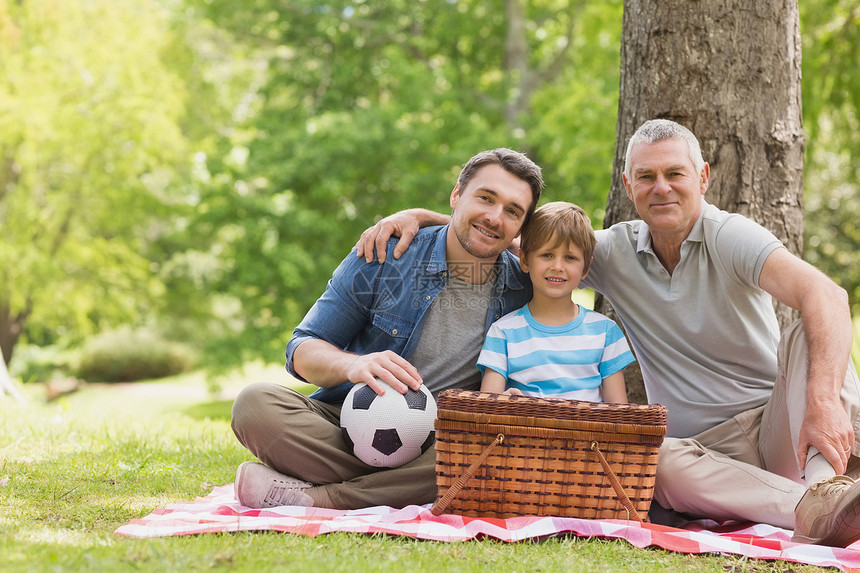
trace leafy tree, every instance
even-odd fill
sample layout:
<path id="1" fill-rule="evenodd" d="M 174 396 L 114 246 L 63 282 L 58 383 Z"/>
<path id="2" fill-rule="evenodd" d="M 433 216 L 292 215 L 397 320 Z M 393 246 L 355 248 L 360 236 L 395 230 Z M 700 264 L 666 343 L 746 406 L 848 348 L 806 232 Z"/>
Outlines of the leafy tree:
<path id="1" fill-rule="evenodd" d="M 544 167 L 548 198 L 580 202 L 600 226 L 612 172 L 618 97 L 622 0 L 468 0 L 446 1 L 174 0 L 87 1 L 29 0 L 0 3 L 0 230 L 0 346 L 7 361 L 18 338 L 47 345 L 67 336 L 78 340 L 99 329 L 125 323 L 157 322 L 175 335 L 207 345 L 224 365 L 281 355 L 285 337 L 322 290 L 331 271 L 366 226 L 395 209 L 417 205 L 443 210 L 461 162 L 480 149 L 504 145 L 526 151 Z M 860 78 L 854 71 L 860 44 L 857 0 L 809 0 L 800 4 L 803 45 L 803 115 L 806 138 L 806 257 L 840 281 L 860 301 L 856 227 L 860 142 L 857 110 Z"/>
<path id="2" fill-rule="evenodd" d="M 255 93 L 260 111 L 206 161 L 212 183 L 203 190 L 200 213 L 191 226 L 193 234 L 214 237 L 226 266 L 212 273 L 212 287 L 241 304 L 237 314 L 248 317 L 242 347 L 266 357 L 281 355 L 285 338 L 324 288 L 326 280 L 366 226 L 394 210 L 416 205 L 444 211 L 460 165 L 478 150 L 500 146 L 522 149 L 544 166 L 551 197 L 575 200 L 593 208 L 601 208 L 609 178 L 616 95 L 620 2 L 595 4 L 550 0 L 540 2 L 469 0 L 445 2 L 394 0 L 383 2 L 337 1 L 259 1 L 238 10 L 229 0 L 212 0 L 200 5 L 217 25 L 251 38 L 268 61 L 267 83 Z"/>
<path id="3" fill-rule="evenodd" d="M 803 44 L 803 82 L 804 126 L 808 137 L 805 184 L 806 258 L 848 289 L 855 315 L 860 312 L 860 236 L 856 223 L 860 215 L 860 189 L 857 184 L 860 173 L 860 76 L 856 72 L 856 64 L 860 57 L 860 2 L 841 0 L 820 0 L 800 3 Z"/>
<path id="4" fill-rule="evenodd" d="M 0 79 L 0 227 L 3 233 L 0 260 L 0 346 L 7 363 L 25 327 L 32 343 L 50 342 L 64 332 L 76 332 L 79 337 L 95 329 L 97 324 L 126 321 L 151 308 L 163 293 L 145 255 L 146 245 L 175 201 L 182 199 L 175 175 L 188 151 L 178 124 L 184 109 L 185 89 L 175 74 L 164 65 L 160 55 L 166 44 L 167 15 L 160 5 L 148 0 L 69 2 L 62 0 L 31 0 L 0 3 L 0 57 L 4 72 Z"/>

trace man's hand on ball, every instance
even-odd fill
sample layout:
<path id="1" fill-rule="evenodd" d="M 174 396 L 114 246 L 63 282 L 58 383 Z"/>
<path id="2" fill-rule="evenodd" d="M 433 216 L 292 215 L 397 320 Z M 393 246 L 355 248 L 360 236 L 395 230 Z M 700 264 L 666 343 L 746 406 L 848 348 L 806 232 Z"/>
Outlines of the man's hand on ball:
<path id="1" fill-rule="evenodd" d="M 357 356 L 348 371 L 348 378 L 350 382 L 357 383 L 364 382 L 379 395 L 383 395 L 389 386 L 403 395 L 408 389 L 417 390 L 423 384 L 423 380 L 415 367 L 405 359 L 392 351 L 380 352 Z"/>

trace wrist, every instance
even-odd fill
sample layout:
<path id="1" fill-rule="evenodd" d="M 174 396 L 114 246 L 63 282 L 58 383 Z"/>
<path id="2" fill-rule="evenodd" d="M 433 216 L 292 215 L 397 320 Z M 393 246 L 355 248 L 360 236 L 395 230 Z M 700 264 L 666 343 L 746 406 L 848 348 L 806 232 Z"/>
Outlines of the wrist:
<path id="1" fill-rule="evenodd" d="M 421 227 L 433 226 L 438 225 L 443 225 L 448 223 L 450 219 L 450 215 L 444 215 L 440 213 L 426 209 L 419 208 L 414 210 L 413 212 Z"/>
<path id="2" fill-rule="evenodd" d="M 816 392 L 813 396 L 808 395 L 806 407 L 807 411 L 825 411 L 837 407 L 841 408 L 841 399 L 838 392 Z"/>

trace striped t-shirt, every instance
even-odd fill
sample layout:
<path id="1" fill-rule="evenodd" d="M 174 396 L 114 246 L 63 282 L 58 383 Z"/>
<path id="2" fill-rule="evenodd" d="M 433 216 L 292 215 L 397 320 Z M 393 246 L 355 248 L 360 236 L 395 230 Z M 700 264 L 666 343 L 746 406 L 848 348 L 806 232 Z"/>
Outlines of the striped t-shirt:
<path id="1" fill-rule="evenodd" d="M 508 388 L 517 388 L 526 395 L 594 401 L 601 401 L 600 388 L 603 379 L 624 368 L 635 360 L 620 327 L 606 316 L 580 306 L 577 318 L 562 326 L 548 326 L 535 321 L 527 306 L 502 317 L 490 327 L 478 360 L 478 367 L 482 373 L 489 368 L 505 376 Z"/>

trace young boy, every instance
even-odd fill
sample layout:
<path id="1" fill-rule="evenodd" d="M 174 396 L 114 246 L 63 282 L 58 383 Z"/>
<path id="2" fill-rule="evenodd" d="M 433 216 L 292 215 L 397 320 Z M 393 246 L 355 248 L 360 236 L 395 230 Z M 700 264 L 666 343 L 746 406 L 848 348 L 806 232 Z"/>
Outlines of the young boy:
<path id="1" fill-rule="evenodd" d="M 635 360 L 621 330 L 611 319 L 574 303 L 570 296 L 588 272 L 596 240 L 588 218 L 580 207 L 567 202 L 552 202 L 539 208 L 523 231 L 520 246 L 520 265 L 530 276 L 533 287 L 533 297 L 527 305 L 497 320 L 490 328 L 478 360 L 478 367 L 483 374 L 481 391 L 594 401 L 628 403 L 622 370 Z"/>

